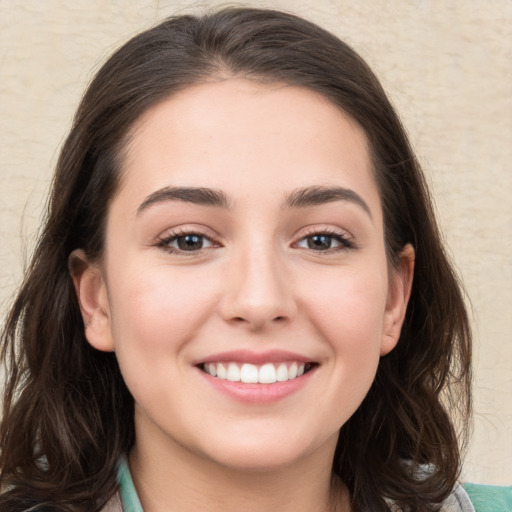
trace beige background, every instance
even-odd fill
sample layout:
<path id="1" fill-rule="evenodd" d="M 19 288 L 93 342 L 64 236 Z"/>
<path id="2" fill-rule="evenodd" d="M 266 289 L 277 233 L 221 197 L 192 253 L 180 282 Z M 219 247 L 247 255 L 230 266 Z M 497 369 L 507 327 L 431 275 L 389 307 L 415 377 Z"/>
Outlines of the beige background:
<path id="1" fill-rule="evenodd" d="M 244 4 L 275 7 L 302 14 L 340 35 L 366 58 L 381 78 L 404 121 L 431 182 L 443 230 L 451 254 L 462 275 L 474 309 L 476 344 L 475 414 L 474 433 L 465 468 L 465 479 L 485 483 L 512 484 L 512 171 L 512 0 L 379 0 L 297 0 L 253 1 Z M 104 58 L 126 38 L 172 13 L 218 5 L 222 2 L 196 2 L 161 0 L 0 0 L 0 308 L 4 314 L 34 243 L 56 155 L 84 87 Z"/>

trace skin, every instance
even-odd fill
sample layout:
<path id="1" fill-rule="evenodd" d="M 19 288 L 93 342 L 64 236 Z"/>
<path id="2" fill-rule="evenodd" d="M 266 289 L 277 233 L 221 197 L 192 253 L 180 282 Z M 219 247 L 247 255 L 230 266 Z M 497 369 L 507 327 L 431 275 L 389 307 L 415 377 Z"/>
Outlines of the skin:
<path id="1" fill-rule="evenodd" d="M 136 443 L 129 460 L 144 511 L 241 510 L 253 511 L 349 510 L 344 484 L 331 480 L 331 465 L 339 430 L 358 407 L 372 384 L 380 357 L 392 350 L 398 340 L 412 283 L 414 252 L 406 246 L 395 269 L 386 261 L 381 204 L 370 161 L 365 134 L 355 122 L 321 96 L 309 90 L 234 78 L 191 87 L 147 111 L 134 127 L 123 168 L 121 185 L 111 202 L 107 219 L 105 251 L 101 262 L 90 262 L 80 250 L 71 257 L 80 263 L 73 276 L 84 319 L 87 339 L 97 350 L 115 351 L 124 377 L 136 403 Z M 242 401 L 216 389 L 197 366 L 198 361 L 232 349 L 261 354 L 283 349 L 315 362 L 314 370 L 296 391 L 274 402 Z M 303 207 L 282 206 L 295 189 L 313 187 L 341 187 L 356 193 L 368 208 L 350 198 Z M 168 199 L 147 200 L 166 187 L 207 187 L 224 192 L 229 208 Z M 177 250 L 182 232 L 202 234 L 203 249 L 185 252 Z M 332 248 L 310 248 L 311 236 L 324 233 Z"/>

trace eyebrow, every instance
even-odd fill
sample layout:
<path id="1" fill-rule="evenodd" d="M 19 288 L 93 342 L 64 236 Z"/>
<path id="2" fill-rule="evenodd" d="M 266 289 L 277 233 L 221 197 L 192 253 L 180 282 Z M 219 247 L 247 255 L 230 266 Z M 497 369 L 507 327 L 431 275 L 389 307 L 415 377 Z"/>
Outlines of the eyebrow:
<path id="1" fill-rule="evenodd" d="M 210 206 L 224 208 L 229 208 L 229 202 L 225 193 L 219 190 L 203 187 L 165 187 L 154 192 L 147 197 L 137 209 L 137 214 L 140 214 L 154 204 L 174 200 L 191 203 L 199 205 Z"/>
<path id="2" fill-rule="evenodd" d="M 137 214 L 140 214 L 151 206 L 158 203 L 169 201 L 179 201 L 191 203 L 199 205 L 216 207 L 229 209 L 231 204 L 226 194 L 220 190 L 204 187 L 165 187 L 150 194 L 141 204 L 137 210 Z M 365 201 L 354 190 L 336 186 L 312 186 L 294 190 L 287 196 L 282 206 L 284 208 L 306 208 L 336 201 L 345 201 L 350 202 L 360 207 L 372 218 L 371 210 Z"/>
<path id="3" fill-rule="evenodd" d="M 336 186 L 315 186 L 297 189 L 288 195 L 283 207 L 292 208 L 302 208 L 314 206 L 336 201 L 345 201 L 350 202 L 360 207 L 372 218 L 371 210 L 366 202 L 354 190 Z"/>

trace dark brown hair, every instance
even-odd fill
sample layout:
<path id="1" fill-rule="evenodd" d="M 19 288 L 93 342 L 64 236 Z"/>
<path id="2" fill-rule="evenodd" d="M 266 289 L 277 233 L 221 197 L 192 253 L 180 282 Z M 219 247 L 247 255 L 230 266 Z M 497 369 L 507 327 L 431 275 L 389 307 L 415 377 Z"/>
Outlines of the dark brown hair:
<path id="1" fill-rule="evenodd" d="M 360 123 L 368 139 L 383 207 L 387 253 L 391 265 L 406 243 L 413 244 L 417 256 L 412 294 L 400 340 L 392 352 L 381 359 L 375 381 L 360 407 L 341 430 L 332 469 L 349 487 L 354 510 L 386 511 L 389 498 L 402 510 L 430 511 L 449 494 L 461 469 L 457 435 L 464 432 L 470 409 L 470 331 L 460 286 L 443 249 L 424 179 L 399 119 L 370 68 L 350 47 L 318 26 L 292 15 L 269 10 L 233 8 L 200 17 L 182 16 L 169 19 L 127 42 L 104 64 L 85 93 L 58 161 L 46 222 L 24 282 L 10 312 L 2 337 L 2 355 L 8 370 L 0 435 L 1 457 L 1 511 L 21 511 L 36 505 L 62 511 L 98 511 L 116 489 L 115 468 L 119 455 L 129 451 L 134 441 L 133 400 L 124 384 L 114 354 L 95 351 L 85 340 L 83 324 L 68 268 L 68 257 L 73 250 L 81 247 L 92 261 L 102 255 L 105 221 L 110 201 L 120 179 L 122 154 L 130 128 L 145 110 L 180 90 L 198 82 L 237 75 L 263 82 L 279 82 L 304 87 L 321 94 Z M 457 430 L 449 415 L 457 413 L 462 431 Z"/>

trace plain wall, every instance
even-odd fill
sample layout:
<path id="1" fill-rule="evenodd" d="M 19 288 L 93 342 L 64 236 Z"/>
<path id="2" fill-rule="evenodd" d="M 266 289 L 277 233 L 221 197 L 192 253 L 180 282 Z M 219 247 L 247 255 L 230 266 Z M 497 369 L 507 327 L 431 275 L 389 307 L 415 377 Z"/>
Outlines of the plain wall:
<path id="1" fill-rule="evenodd" d="M 295 12 L 321 24 L 355 47 L 376 71 L 401 115 L 429 179 L 449 251 L 462 277 L 474 310 L 475 358 L 474 432 L 463 476 L 467 480 L 498 484 L 512 484 L 512 171 L 512 2 L 508 0 L 400 0 L 390 1 L 310 0 L 245 1 L 244 5 L 273 7 Z M 34 244 L 57 155 L 84 87 L 103 60 L 127 38 L 170 14 L 220 5 L 226 2 L 198 2 L 155 0 L 30 0 L 18 1 L 0 0 L 0 311 L 3 318 Z"/>

